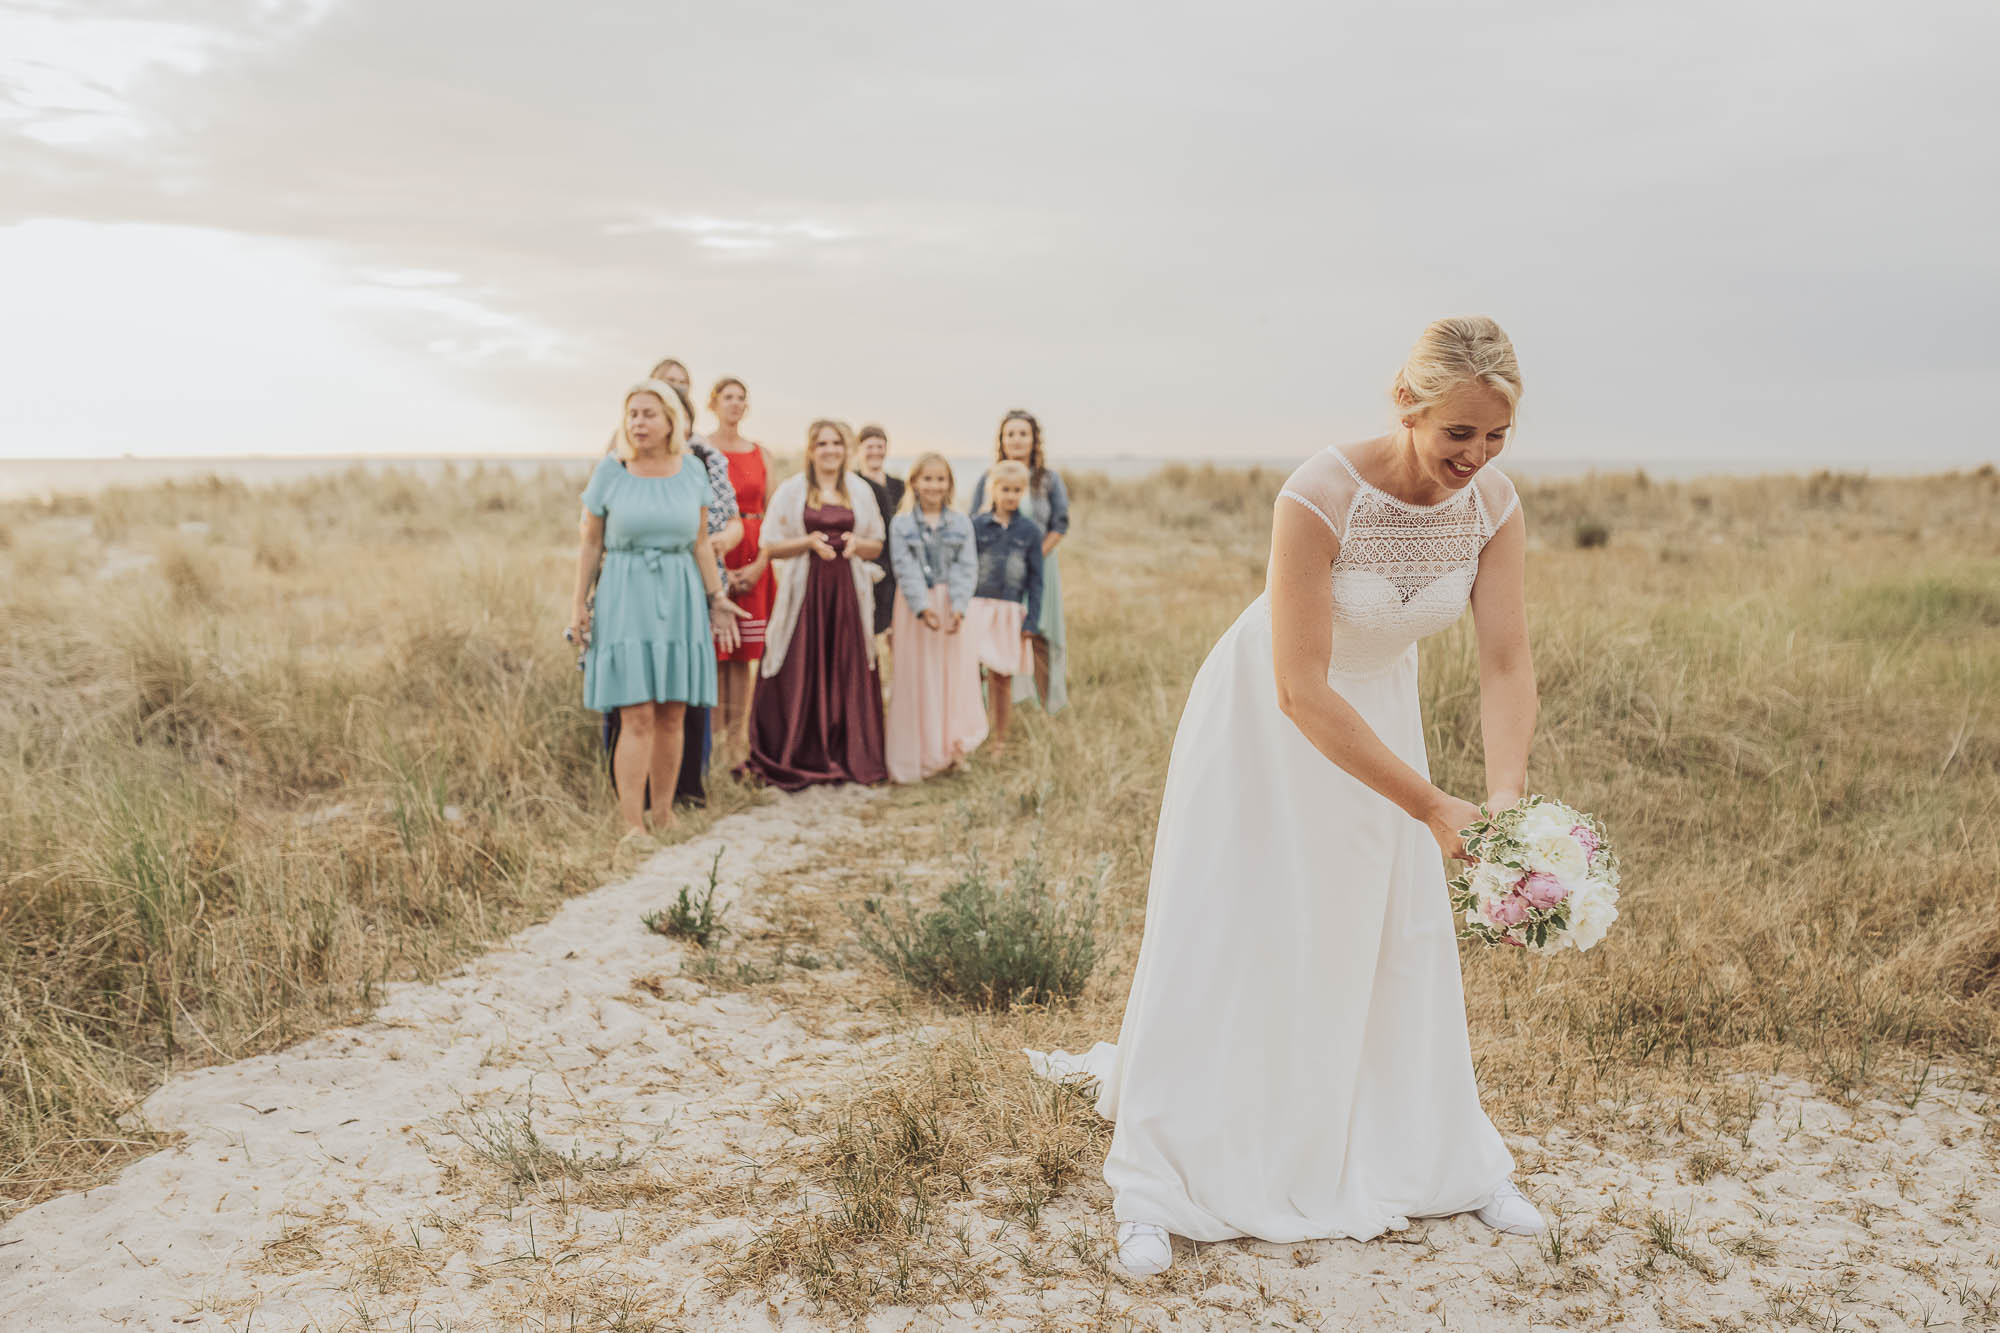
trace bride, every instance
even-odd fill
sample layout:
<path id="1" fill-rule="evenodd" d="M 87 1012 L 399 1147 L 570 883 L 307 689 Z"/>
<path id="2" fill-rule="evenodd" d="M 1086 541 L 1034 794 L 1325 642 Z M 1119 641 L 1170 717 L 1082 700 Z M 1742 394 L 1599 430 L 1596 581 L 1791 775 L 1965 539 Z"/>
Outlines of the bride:
<path id="1" fill-rule="evenodd" d="M 1488 803 L 1497 810 L 1521 796 L 1537 704 L 1523 608 L 1524 530 L 1513 485 L 1490 464 L 1511 435 L 1521 383 L 1512 343 L 1491 319 L 1454 317 L 1427 327 L 1392 384 L 1400 427 L 1379 439 L 1322 452 L 1291 475 L 1275 507 L 1267 589 L 1219 640 L 1196 677 L 1174 742 L 1156 840 L 1142 944 L 1117 1047 L 1097 1049 L 1098 1112 L 1117 1123 L 1103 1174 L 1115 1196 L 1120 1264 L 1139 1277 L 1171 1266 L 1170 1233 L 1205 1242 L 1244 1236 L 1280 1243 L 1334 1237 L 1369 1239 L 1418 1217 L 1469 1212 L 1499 1231 L 1534 1234 L 1544 1222 L 1510 1180 L 1514 1161 L 1478 1102 L 1442 856 L 1468 861 L 1459 832 L 1477 817 L 1476 806 L 1429 781 L 1417 686 L 1417 640 L 1452 625 L 1470 602 L 1477 632 Z"/>

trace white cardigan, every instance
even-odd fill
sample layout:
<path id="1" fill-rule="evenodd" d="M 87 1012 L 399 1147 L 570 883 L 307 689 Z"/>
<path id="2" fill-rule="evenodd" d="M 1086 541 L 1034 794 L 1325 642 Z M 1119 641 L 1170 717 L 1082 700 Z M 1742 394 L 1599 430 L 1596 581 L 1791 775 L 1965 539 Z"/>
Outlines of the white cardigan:
<path id="1" fill-rule="evenodd" d="M 781 669 L 798 622 L 811 561 L 820 559 L 809 550 L 792 557 L 772 561 L 777 584 L 774 602 L 768 621 L 761 674 L 771 678 Z M 791 541 L 806 535 L 803 516 L 807 491 L 807 477 L 800 473 L 785 480 L 767 503 L 761 534 L 762 542 Z M 876 668 L 874 630 L 874 582 L 883 576 L 880 567 L 851 557 L 848 562 L 855 583 L 860 613 L 859 625 L 871 672 Z M 853 539 L 885 539 L 885 526 L 871 487 L 850 472 L 845 479 L 847 504 L 854 514 Z"/>

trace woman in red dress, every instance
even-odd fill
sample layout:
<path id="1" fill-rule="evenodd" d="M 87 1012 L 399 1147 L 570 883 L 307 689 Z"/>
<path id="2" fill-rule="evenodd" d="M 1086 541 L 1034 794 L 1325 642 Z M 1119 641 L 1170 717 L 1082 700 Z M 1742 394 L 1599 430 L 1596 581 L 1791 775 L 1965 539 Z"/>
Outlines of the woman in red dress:
<path id="1" fill-rule="evenodd" d="M 706 441 L 725 456 L 743 524 L 743 538 L 725 557 L 730 597 L 746 614 L 739 624 L 741 643 L 732 652 L 718 652 L 717 692 L 721 726 L 719 747 L 727 764 L 739 764 L 750 749 L 748 731 L 757 664 L 763 656 L 775 585 L 770 553 L 764 549 L 761 532 L 770 491 L 770 458 L 763 445 L 742 436 L 738 428 L 748 408 L 747 388 L 739 378 L 723 377 L 712 388 L 708 403 L 719 424 Z"/>

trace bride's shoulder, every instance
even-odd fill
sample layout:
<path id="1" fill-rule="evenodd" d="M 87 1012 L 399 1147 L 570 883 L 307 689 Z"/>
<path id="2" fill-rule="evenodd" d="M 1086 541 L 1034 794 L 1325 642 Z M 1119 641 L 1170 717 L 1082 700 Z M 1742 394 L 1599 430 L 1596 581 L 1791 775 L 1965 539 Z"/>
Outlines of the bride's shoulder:
<path id="1" fill-rule="evenodd" d="M 1319 451 L 1299 465 L 1288 477 L 1278 496 L 1278 504 L 1295 506 L 1313 512 L 1339 538 L 1343 536 L 1347 512 L 1352 503 L 1356 489 L 1354 475 L 1337 447 L 1329 447 Z"/>
<path id="2" fill-rule="evenodd" d="M 1520 506 L 1520 496 L 1516 484 L 1496 465 L 1489 463 L 1480 470 L 1473 483 L 1478 492 L 1478 497 L 1494 532 L 1503 526 Z"/>

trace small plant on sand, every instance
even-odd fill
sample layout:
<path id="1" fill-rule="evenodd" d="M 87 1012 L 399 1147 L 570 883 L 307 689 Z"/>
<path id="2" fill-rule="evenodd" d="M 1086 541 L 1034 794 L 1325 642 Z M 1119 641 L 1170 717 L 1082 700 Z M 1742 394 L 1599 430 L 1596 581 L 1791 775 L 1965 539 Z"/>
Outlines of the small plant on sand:
<path id="1" fill-rule="evenodd" d="M 1108 866 L 1101 864 L 1095 876 L 1062 890 L 1052 884 L 1037 855 L 1017 860 L 1010 881 L 993 881 L 976 857 L 965 875 L 943 893 L 936 909 L 920 912 L 900 885 L 900 911 L 892 912 L 877 900 L 869 898 L 854 918 L 864 948 L 912 987 L 981 1008 L 1005 1009 L 1014 1002 L 1046 1003 L 1079 995 L 1095 964 L 1098 903 Z"/>
<path id="2" fill-rule="evenodd" d="M 642 922 L 648 930 L 671 937 L 691 940 L 705 951 L 725 930 L 720 920 L 725 908 L 717 908 L 714 903 L 719 881 L 719 864 L 724 851 L 718 849 L 710 867 L 706 889 L 698 900 L 692 895 L 692 886 L 683 885 L 675 901 L 663 912 L 651 912 L 642 916 Z"/>

